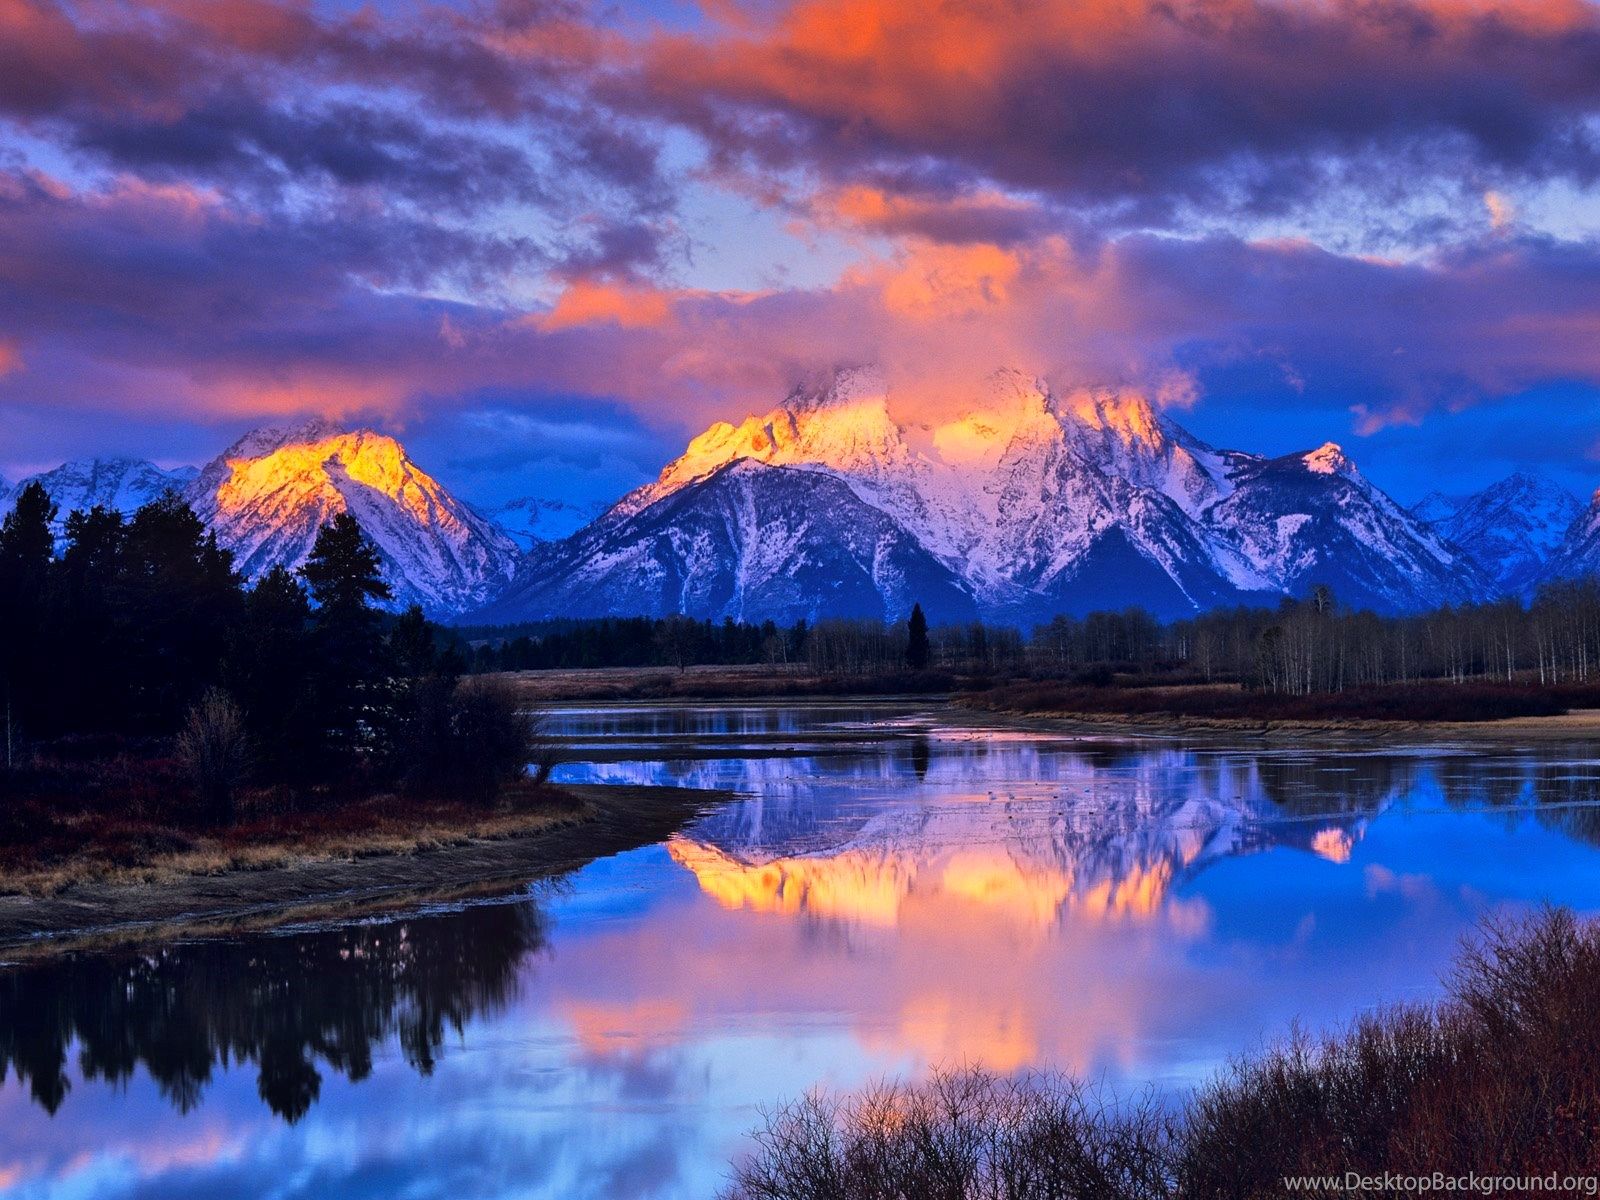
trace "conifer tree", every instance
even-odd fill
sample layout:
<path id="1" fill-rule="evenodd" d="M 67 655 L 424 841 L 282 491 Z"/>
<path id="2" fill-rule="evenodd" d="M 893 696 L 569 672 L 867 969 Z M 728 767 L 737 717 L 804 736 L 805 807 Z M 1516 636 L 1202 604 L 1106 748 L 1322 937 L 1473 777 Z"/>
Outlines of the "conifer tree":
<path id="1" fill-rule="evenodd" d="M 908 640 L 906 652 L 906 663 L 913 671 L 920 671 L 926 668 L 929 662 L 931 650 L 926 617 L 919 603 L 915 603 L 908 622 Z"/>
<path id="2" fill-rule="evenodd" d="M 0 719 L 7 765 L 14 765 L 19 730 L 27 727 L 42 715 L 46 702 L 52 632 L 48 591 L 54 550 L 52 527 L 58 509 L 40 484 L 34 481 L 22 490 L 11 513 L 0 524 Z"/>
<path id="3" fill-rule="evenodd" d="M 381 559 L 353 516 L 342 512 L 320 531 L 307 561 L 300 571 L 315 605 L 312 620 L 317 705 L 330 752 L 347 768 L 353 766 L 373 723 L 364 719 L 365 710 L 375 698 L 375 686 L 384 675 L 379 615 L 373 602 L 388 599 L 392 592 L 380 575 Z"/>

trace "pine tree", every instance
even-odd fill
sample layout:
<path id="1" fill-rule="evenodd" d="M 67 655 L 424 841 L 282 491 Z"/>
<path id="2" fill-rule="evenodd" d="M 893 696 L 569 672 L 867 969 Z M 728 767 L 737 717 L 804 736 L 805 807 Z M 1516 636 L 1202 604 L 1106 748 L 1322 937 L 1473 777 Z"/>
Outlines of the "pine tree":
<path id="1" fill-rule="evenodd" d="M 49 589 L 54 547 L 51 525 L 58 511 L 43 487 L 35 481 L 22 490 L 11 513 L 0 524 L 0 720 L 4 720 L 7 765 L 14 765 L 18 730 L 36 722 L 47 705 L 49 668 L 54 630 L 50 621 Z"/>
<path id="2" fill-rule="evenodd" d="M 123 576 L 127 630 L 125 653 L 134 688 L 128 720 L 134 727 L 158 731 L 173 729 L 181 715 L 217 678 L 227 646 L 228 631 L 237 620 L 242 596 L 230 553 L 220 548 L 214 535 L 178 495 L 172 491 L 141 507 L 127 524 Z"/>
<path id="3" fill-rule="evenodd" d="M 926 617 L 919 603 L 915 603 L 908 622 L 908 641 L 906 651 L 906 663 L 913 671 L 920 671 L 926 668 L 929 662 L 931 651 Z"/>
<path id="4" fill-rule="evenodd" d="M 330 750 L 347 768 L 352 766 L 373 723 L 365 709 L 376 700 L 376 685 L 385 675 L 378 613 L 372 602 L 388 599 L 392 593 L 380 574 L 381 559 L 352 516 L 342 512 L 319 532 L 310 556 L 299 572 L 307 584 L 315 607 L 312 620 L 316 667 L 313 682 L 317 710 Z"/>
<path id="5" fill-rule="evenodd" d="M 381 577 L 381 559 L 377 551 L 367 539 L 354 517 L 347 512 L 339 514 L 319 531 L 311 553 L 300 572 L 310 589 L 312 601 L 332 619 L 370 621 L 372 614 L 372 602 L 391 599 L 391 590 Z"/>
<path id="6" fill-rule="evenodd" d="M 240 622 L 232 634 L 222 672 L 222 682 L 243 707 L 256 748 L 256 766 L 261 777 L 268 782 L 295 785 L 308 781 L 327 758 L 316 690 L 315 654 L 311 641 L 311 608 L 305 589 L 287 569 L 277 565 L 267 572 L 245 597 Z"/>

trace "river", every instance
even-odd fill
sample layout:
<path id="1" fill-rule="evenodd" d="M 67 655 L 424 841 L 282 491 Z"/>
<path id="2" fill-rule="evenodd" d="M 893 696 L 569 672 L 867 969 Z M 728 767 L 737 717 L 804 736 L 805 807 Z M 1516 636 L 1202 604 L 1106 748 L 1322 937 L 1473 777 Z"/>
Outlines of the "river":
<path id="1" fill-rule="evenodd" d="M 1484 912 L 1552 901 L 1600 911 L 1600 757 L 1581 747 L 1255 745 L 1041 732 L 916 703 L 567 707 L 556 719 L 574 754 L 556 778 L 728 789 L 740 797 L 674 837 L 495 901 L 432 908 L 384 918 L 0 967 L 0 1194 L 9 1197 L 607 1197 L 712 1196 L 762 1108 L 816 1086 L 846 1088 L 947 1063 L 1076 1070 L 1121 1088 L 1177 1096 L 1293 1021 L 1324 1028 L 1380 1002 L 1436 996 L 1453 948 Z"/>

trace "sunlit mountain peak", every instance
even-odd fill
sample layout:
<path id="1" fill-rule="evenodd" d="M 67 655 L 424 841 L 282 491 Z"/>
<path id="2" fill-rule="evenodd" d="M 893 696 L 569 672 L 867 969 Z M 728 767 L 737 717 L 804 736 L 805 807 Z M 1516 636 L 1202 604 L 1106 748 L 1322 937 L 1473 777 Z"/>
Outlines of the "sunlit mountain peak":
<path id="1" fill-rule="evenodd" d="M 396 439 L 372 430 L 342 430 L 322 419 L 252 431 L 207 465 L 189 489 L 188 500 L 236 557 L 236 564 L 247 576 L 258 577 L 276 564 L 295 568 L 306 560 L 320 528 L 341 512 L 353 515 L 379 551 L 397 604 L 417 603 L 432 611 L 458 610 L 488 598 L 510 578 L 520 555 L 513 540 L 454 496 L 416 464 Z"/>

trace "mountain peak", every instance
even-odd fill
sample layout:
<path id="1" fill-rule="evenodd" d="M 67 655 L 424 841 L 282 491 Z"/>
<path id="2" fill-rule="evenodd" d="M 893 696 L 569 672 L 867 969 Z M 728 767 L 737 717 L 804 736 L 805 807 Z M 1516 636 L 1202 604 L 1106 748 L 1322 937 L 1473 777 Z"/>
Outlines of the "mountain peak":
<path id="1" fill-rule="evenodd" d="M 852 408 L 863 404 L 884 403 L 888 392 L 886 378 L 880 367 L 867 364 L 840 366 L 816 376 L 793 389 L 781 407 L 797 413 Z"/>
<path id="2" fill-rule="evenodd" d="M 325 441 L 349 432 L 333 422 L 321 416 L 310 416 L 302 419 L 260 426 L 245 433 L 223 453 L 222 458 L 256 458 L 286 446 L 310 444 Z"/>
<path id="3" fill-rule="evenodd" d="M 1359 477 L 1358 470 L 1339 444 L 1329 440 L 1316 449 L 1300 456 L 1305 468 L 1313 473 L 1323 475 L 1339 475 L 1354 479 Z"/>
<path id="4" fill-rule="evenodd" d="M 64 536 L 66 519 L 71 511 L 85 511 L 98 506 L 128 515 L 170 490 L 183 490 L 195 476 L 194 468 L 163 469 L 146 460 L 123 457 L 103 457 L 73 460 L 51 470 L 22 479 L 10 493 L 0 486 L 1 509 L 8 505 L 27 483 L 38 482 L 57 506 L 56 530 L 58 537 Z"/>
<path id="5" fill-rule="evenodd" d="M 1062 403 L 1063 412 L 1089 428 L 1113 435 L 1127 447 L 1162 448 L 1167 442 L 1167 432 L 1160 416 L 1142 393 L 1129 389 L 1098 389 L 1071 393 Z"/>
<path id="6" fill-rule="evenodd" d="M 369 429 L 347 431 L 319 418 L 306 422 L 251 431 L 206 467 L 188 491 L 189 500 L 199 515 L 216 531 L 220 542 L 235 553 L 237 565 L 248 576 L 257 577 L 273 566 L 297 567 L 305 561 L 321 528 L 337 514 L 350 512 L 376 547 L 398 604 L 417 603 L 432 611 L 456 611 L 483 602 L 502 587 L 514 572 L 519 553 L 512 538 L 455 498 L 416 465 L 396 439 Z"/>

